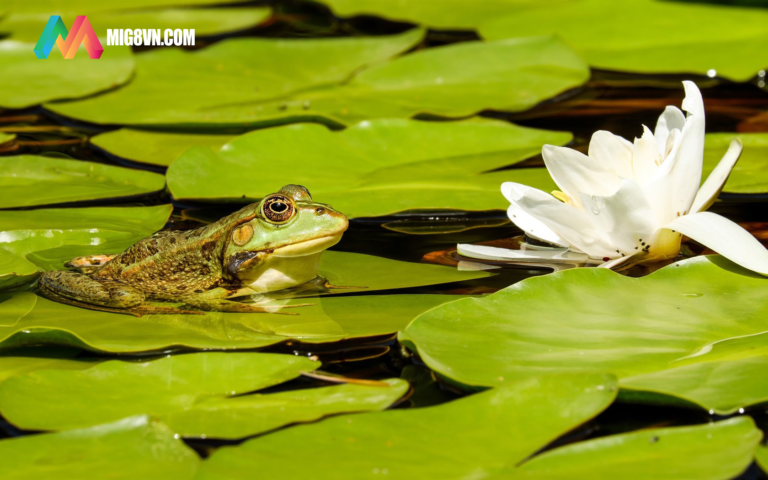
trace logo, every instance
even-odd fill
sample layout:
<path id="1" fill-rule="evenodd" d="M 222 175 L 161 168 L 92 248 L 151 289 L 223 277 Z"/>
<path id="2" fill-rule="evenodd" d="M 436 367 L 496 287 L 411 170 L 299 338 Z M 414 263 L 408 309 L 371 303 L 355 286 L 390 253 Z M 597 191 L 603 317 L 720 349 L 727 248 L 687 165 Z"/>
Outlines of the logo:
<path id="1" fill-rule="evenodd" d="M 34 52 L 38 59 L 47 59 L 55 43 L 65 59 L 73 59 L 80 45 L 84 45 L 88 56 L 92 59 L 99 59 L 103 52 L 103 48 L 90 23 L 86 16 L 77 16 L 71 30 L 67 30 L 60 16 L 56 15 L 50 17 L 37 43 L 34 48 Z"/>

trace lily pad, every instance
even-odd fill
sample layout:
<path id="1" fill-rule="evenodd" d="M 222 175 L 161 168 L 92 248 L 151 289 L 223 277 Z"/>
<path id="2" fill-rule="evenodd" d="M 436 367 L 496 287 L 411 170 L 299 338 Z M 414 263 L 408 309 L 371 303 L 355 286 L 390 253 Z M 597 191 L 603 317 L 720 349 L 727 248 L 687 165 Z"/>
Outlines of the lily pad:
<path id="1" fill-rule="evenodd" d="M 755 456 L 755 459 L 757 463 L 764 472 L 768 472 L 768 446 L 760 444 L 757 448 Z"/>
<path id="2" fill-rule="evenodd" d="M 379 474 L 397 478 L 433 478 L 454 479 L 486 476 L 523 460 L 559 436 L 595 416 L 612 402 L 616 389 L 613 377 L 599 374 L 576 376 L 545 376 L 524 380 L 438 406 L 406 410 L 392 410 L 379 413 L 334 417 L 315 424 L 298 426 L 253 439 L 238 446 L 219 448 L 202 466 L 197 477 L 201 479 L 226 478 L 251 478 L 255 470 L 265 478 L 279 477 L 289 479 L 312 478 L 357 479 Z"/>
<path id="3" fill-rule="evenodd" d="M 548 480 L 582 478 L 602 479 L 685 478 L 707 479 L 716 480 L 736 477 L 748 467 L 762 435 L 750 417 L 742 417 L 704 425 L 651 429 L 619 435 L 615 435 L 572 444 L 538 455 L 518 468 L 508 471 L 509 476 L 501 476 L 498 478 L 539 478 Z"/>
<path id="4" fill-rule="evenodd" d="M 132 316 L 89 310 L 56 303 L 29 292 L 0 295 L 0 350 L 22 346 L 41 345 L 71 346 L 93 351 L 122 353 L 133 352 L 162 351 L 176 347 L 219 350 L 259 348 L 291 340 L 313 343 L 332 342 L 350 338 L 390 335 L 405 327 L 415 316 L 456 297 L 449 295 L 397 295 L 334 297 L 320 297 L 316 299 L 300 299 L 279 303 L 312 303 L 316 305 L 293 309 L 299 315 L 243 314 L 211 312 L 200 315 L 157 315 L 138 318 Z"/>
<path id="5" fill-rule="evenodd" d="M 631 0 L 618 4 L 609 0 L 577 0 L 558 4 L 554 9 L 550 4 L 532 3 L 481 25 L 479 30 L 483 38 L 490 40 L 556 34 L 582 53 L 592 67 L 603 69 L 644 73 L 690 73 L 723 77 L 738 81 L 746 81 L 768 66 L 768 53 L 763 47 L 768 41 L 768 33 L 764 27 L 768 22 L 768 10 L 688 2 L 671 2 L 651 0 Z M 696 28 L 685 28 L 684 24 L 696 25 Z"/>
<path id="6" fill-rule="evenodd" d="M 217 150 L 233 138 L 233 135 L 212 135 L 157 132 L 128 129 L 124 128 L 100 134 L 90 138 L 91 143 L 113 155 L 127 160 L 154 165 L 168 166 L 186 150 L 194 146 L 205 146 Z"/>
<path id="7" fill-rule="evenodd" d="M 137 362 L 133 361 L 109 360 L 83 370 L 41 370 L 13 377 L 0 384 L 0 411 L 5 419 L 21 428 L 35 430 L 60 430 L 92 426 L 139 414 L 160 415 L 191 409 L 198 402 L 215 397 L 231 396 L 261 389 L 298 377 L 302 371 L 311 371 L 319 367 L 320 363 L 304 357 L 289 355 L 258 353 L 226 353 L 208 352 L 168 356 L 155 360 Z M 78 401 L 87 397 L 87 402 Z"/>
<path id="8" fill-rule="evenodd" d="M 31 210 L 27 211 L 0 211 L 0 289 L 7 289 L 27 282 L 33 278 L 39 269 L 61 269 L 66 261 L 80 255 L 120 252 L 142 238 L 150 235 L 164 226 L 173 208 L 170 204 L 151 207 L 105 207 Z"/>
<path id="9" fill-rule="evenodd" d="M 213 125 L 245 128 L 249 125 L 287 123 L 277 118 L 287 116 L 282 111 L 267 123 L 259 119 L 256 103 L 288 94 L 293 91 L 342 82 L 362 67 L 384 61 L 420 42 L 424 31 L 415 29 L 402 34 L 367 38 L 291 39 L 244 38 L 224 40 L 201 50 L 190 52 L 177 49 L 156 49 L 137 56 L 136 76 L 129 85 L 111 94 L 76 102 L 48 104 L 47 108 L 63 115 L 96 123 L 138 125 Z M 234 116 L 217 113 L 218 109 L 235 105 L 238 111 Z M 153 109 L 144 108 L 149 102 Z M 178 76 L 179 71 L 185 72 L 184 76 Z"/>
<path id="10" fill-rule="evenodd" d="M 751 194 L 761 194 L 768 193 L 768 133 L 715 133 L 706 135 L 706 145 L 705 149 L 703 179 L 711 172 L 725 153 L 731 141 L 735 138 L 741 139 L 744 145 L 743 153 L 731 173 L 723 190 L 728 193 Z"/>
<path id="11" fill-rule="evenodd" d="M 286 183 L 298 183 L 308 187 L 316 200 L 332 205 L 351 217 L 383 215 L 416 208 L 448 208 L 472 210 L 505 209 L 506 205 L 497 188 L 506 179 L 551 189 L 555 188 L 545 168 L 519 169 L 483 175 L 481 173 L 519 162 L 540 153 L 542 143 L 564 144 L 571 140 L 571 134 L 519 127 L 505 122 L 491 121 L 429 122 L 399 119 L 384 119 L 362 122 L 340 132 L 333 132 L 320 125 L 302 124 L 256 131 L 234 138 L 215 153 L 210 148 L 191 148 L 169 167 L 168 182 L 175 199 L 237 201 L 260 198 Z M 283 162 L 293 165 L 291 170 L 267 168 Z M 249 171 L 254 181 L 240 181 Z"/>
<path id="12" fill-rule="evenodd" d="M 115 88 L 127 82 L 134 70 L 134 61 L 130 46 L 111 46 L 106 48 L 101 58 L 97 60 L 90 59 L 82 45 L 74 59 L 64 59 L 55 47 L 47 59 L 41 61 L 33 53 L 35 42 L 24 42 L 13 40 L 1 40 L 0 45 L 0 62 L 3 66 L 4 74 L 0 76 L 0 108 L 23 108 L 58 99 L 72 99 L 90 95 Z"/>
<path id="13" fill-rule="evenodd" d="M 106 38 L 108 29 L 158 29 L 164 32 L 167 29 L 194 29 L 197 38 L 207 36 L 232 32 L 255 26 L 270 17 L 272 11 L 268 8 L 180 8 L 156 9 L 140 11 L 134 10 L 115 10 L 103 12 L 93 12 L 88 8 L 88 19 L 96 34 L 102 39 Z M 52 12 L 61 16 L 68 28 L 82 10 L 73 9 L 69 3 L 63 12 L 60 5 L 51 10 L 28 13 L 12 13 L 0 21 L 0 32 L 7 33 L 14 39 L 33 42 L 37 41 Z M 114 48 L 102 40 L 106 55 Z"/>
<path id="14" fill-rule="evenodd" d="M 4 132 L 0 132 L 0 144 L 6 143 L 11 141 L 16 138 L 15 134 L 6 133 Z"/>
<path id="15" fill-rule="evenodd" d="M 171 480 L 192 480 L 200 462 L 199 457 L 179 439 L 174 437 L 174 433 L 166 426 L 145 416 L 138 416 L 124 419 L 110 424 L 52 434 L 32 435 L 0 441 L 0 477 L 9 480 L 36 480 L 44 478 L 76 478 L 89 479 L 104 478 L 108 472 L 110 479 L 160 478 Z"/>
<path id="16" fill-rule="evenodd" d="M 154 173 L 83 161 L 54 158 L 30 155 L 0 158 L 0 208 L 9 208 L 35 206 L 140 195 L 159 191 L 164 188 L 165 181 L 162 176 Z"/>
<path id="17" fill-rule="evenodd" d="M 226 399 L 217 398 L 198 403 L 189 409 L 164 415 L 162 419 L 177 433 L 185 437 L 195 437 L 229 439 L 237 439 L 264 433 L 289 424 L 314 421 L 329 415 L 344 413 L 377 411 L 385 409 L 405 394 L 409 387 L 408 382 L 396 378 L 384 381 L 389 385 L 379 386 L 355 385 L 351 384 L 319 388 L 296 390 L 270 394 L 255 394 Z"/>
<path id="18" fill-rule="evenodd" d="M 400 334 L 401 341 L 417 351 L 428 366 L 445 376 L 466 385 L 491 386 L 545 372 L 572 372 L 609 371 L 619 376 L 622 387 L 627 380 L 629 389 L 636 389 L 628 377 L 662 372 L 677 366 L 676 362 L 707 363 L 710 344 L 765 332 L 768 307 L 764 300 L 768 279 L 745 270 L 718 256 L 693 258 L 667 266 L 646 277 L 629 278 L 605 269 L 575 269 L 527 279 L 487 297 L 460 300 L 446 304 L 422 314 Z M 673 396 L 678 394 L 686 399 L 719 411 L 731 411 L 768 398 L 762 381 L 754 376 L 746 380 L 740 376 L 701 378 L 705 382 L 696 389 L 673 383 L 674 371 L 643 377 L 641 388 Z M 700 366 L 699 374 L 712 367 Z M 740 392 L 737 400 L 729 391 Z"/>
<path id="19" fill-rule="evenodd" d="M 83 369 L 92 366 L 95 361 L 94 359 L 77 359 L 73 358 L 81 351 L 74 349 L 52 348 L 43 349 L 39 348 L 33 349 L 21 349 L 5 354 L 0 354 L 0 383 L 8 378 L 39 370 L 56 369 Z"/>
<path id="20" fill-rule="evenodd" d="M 387 0 L 323 0 L 333 11 L 338 17 L 349 17 L 361 15 L 372 15 L 389 19 L 395 21 L 410 22 L 439 29 L 454 30 L 472 30 L 489 20 L 513 13 L 530 4 L 536 4 L 532 1 L 520 0 L 486 0 L 482 2 L 468 2 L 464 0 L 446 0 L 439 2 L 432 0 L 416 0 L 400 1 L 395 3 Z"/>

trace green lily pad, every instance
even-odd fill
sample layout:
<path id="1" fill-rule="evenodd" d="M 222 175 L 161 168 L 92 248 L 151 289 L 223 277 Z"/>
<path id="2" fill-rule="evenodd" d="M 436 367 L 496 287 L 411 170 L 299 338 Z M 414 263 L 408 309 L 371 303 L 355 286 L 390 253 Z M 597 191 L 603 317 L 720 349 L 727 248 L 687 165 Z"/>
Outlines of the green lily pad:
<path id="1" fill-rule="evenodd" d="M 0 158 L 0 208 L 25 207 L 139 195 L 160 191 L 164 188 L 165 181 L 162 176 L 154 173 L 83 161 L 29 155 Z"/>
<path id="2" fill-rule="evenodd" d="M 134 60 L 129 46 L 114 46 L 106 47 L 102 57 L 97 60 L 90 59 L 82 45 L 74 59 L 65 59 L 56 47 L 45 60 L 38 59 L 33 52 L 36 41 L 24 42 L 3 39 L 0 43 L 0 62 L 3 66 L 4 73 L 0 78 L 0 108 L 23 108 L 58 99 L 72 99 L 90 95 L 120 86 L 129 80 L 134 69 Z M 45 24 L 40 24 L 41 32 Z"/>
<path id="3" fill-rule="evenodd" d="M 269 8 L 255 8 L 184 8 L 154 9 L 147 11 L 117 10 L 93 13 L 88 8 L 88 19 L 96 34 L 102 39 L 106 38 L 108 29 L 159 29 L 163 32 L 167 29 L 194 29 L 196 37 L 200 37 L 237 31 L 257 25 L 272 15 Z M 68 28 L 81 11 L 75 10 L 68 3 L 66 11 L 62 11 L 60 6 L 52 10 L 23 13 L 12 13 L 0 22 L 0 32 L 7 33 L 15 40 L 37 42 L 52 12 L 61 16 Z M 114 48 L 102 40 L 102 45 L 105 49 L 105 56 Z"/>
<path id="4" fill-rule="evenodd" d="M 65 4 L 69 8 L 76 11 L 87 11 L 89 15 L 100 12 L 115 11 L 153 7 L 189 6 L 198 5 L 236 4 L 247 0 L 135 0 L 124 0 L 118 4 L 111 2 L 103 2 L 96 0 L 70 0 Z M 4 0 L 3 7 L 9 11 L 27 13 L 55 11 L 62 6 L 58 0 L 38 0 L 34 2 L 23 0 Z"/>
<path id="5" fill-rule="evenodd" d="M 83 370 L 40 370 L 6 379 L 0 386 L 0 410 L 6 420 L 21 428 L 35 430 L 59 430 L 92 426 L 139 414 L 162 415 L 189 409 L 202 400 L 218 397 L 232 396 L 276 385 L 299 376 L 302 371 L 311 371 L 319 367 L 320 363 L 307 358 L 291 355 L 256 353 L 231 353 L 209 352 L 168 356 L 155 360 L 142 362 L 115 360 L 103 362 Z M 87 397 L 87 402 L 78 401 Z"/>
<path id="6" fill-rule="evenodd" d="M 215 398 L 201 402 L 186 410 L 166 414 L 161 419 L 183 437 L 195 437 L 229 439 L 237 439 L 268 432 L 289 424 L 314 421 L 329 415 L 344 413 L 377 411 L 385 409 L 405 394 L 409 387 L 408 382 L 397 379 L 389 379 L 386 386 L 370 386 L 349 384 L 329 387 L 294 390 L 279 393 L 246 395 L 228 399 Z"/>
<path id="7" fill-rule="evenodd" d="M 395 478 L 482 478 L 501 470 L 505 465 L 518 463 L 559 436 L 598 414 L 612 402 L 616 389 L 613 376 L 595 374 L 575 376 L 546 376 L 524 380 L 435 407 L 336 417 L 313 424 L 294 427 L 250 440 L 236 447 L 221 447 L 202 465 L 198 475 L 199 479 L 228 478 L 251 478 L 255 470 L 265 478 L 279 477 L 288 479 L 311 478 L 357 479 L 379 474 Z"/>
<path id="8" fill-rule="evenodd" d="M 768 472 L 768 447 L 762 444 L 757 447 L 755 455 L 755 459 L 760 468 L 765 472 Z"/>
<path id="9" fill-rule="evenodd" d="M 164 166 L 168 166 L 190 147 L 197 146 L 205 146 L 217 150 L 233 138 L 233 135 L 210 135 L 155 132 L 127 129 L 126 128 L 100 134 L 90 138 L 92 144 L 120 158 L 142 163 Z"/>
<path id="10" fill-rule="evenodd" d="M 111 94 L 76 102 L 48 104 L 47 108 L 63 115 L 96 123 L 138 125 L 213 125 L 245 128 L 249 125 L 283 123 L 278 117 L 287 117 L 283 111 L 268 122 L 260 121 L 256 103 L 288 94 L 293 91 L 343 82 L 357 70 L 365 66 L 382 62 L 421 41 L 424 31 L 416 29 L 392 36 L 319 39 L 268 39 L 244 38 L 224 40 L 201 50 L 189 52 L 178 49 L 155 49 L 136 57 L 136 75 L 129 85 Z M 237 105 L 238 114 L 222 116 L 217 109 Z M 149 102 L 153 109 L 144 108 Z M 179 71 L 185 72 L 184 76 L 178 76 Z"/>
<path id="11" fill-rule="evenodd" d="M 108 474 L 110 479 L 160 478 L 171 480 L 192 480 L 200 462 L 199 457 L 179 439 L 174 437 L 174 433 L 166 426 L 145 416 L 139 416 L 124 419 L 110 424 L 52 434 L 32 435 L 0 441 L 0 456 L 4 459 L 0 464 L 0 477 L 9 480 L 37 480 L 45 478 L 71 478 L 91 479 L 104 478 Z"/>
<path id="12" fill-rule="evenodd" d="M 161 205 L 150 207 L 104 207 L 32 210 L 28 211 L 0 211 L 0 289 L 7 289 L 27 282 L 35 276 L 39 269 L 61 269 L 66 261 L 80 255 L 120 252 L 134 243 L 162 228 L 172 211 L 172 205 Z"/>
<path id="13" fill-rule="evenodd" d="M 3 144 L 11 141 L 16 138 L 16 135 L 10 133 L 0 132 L 0 144 Z"/>
<path id="14" fill-rule="evenodd" d="M 412 0 L 394 3 L 387 0 L 323 0 L 333 11 L 338 17 L 349 17 L 361 15 L 372 15 L 386 18 L 394 21 L 409 22 L 446 30 L 472 30 L 491 19 L 497 18 L 517 11 L 529 4 L 536 4 L 532 1 L 520 0 L 486 0 L 482 2 L 468 2 L 464 0 L 446 0 L 439 2 L 432 0 Z"/>
<path id="15" fill-rule="evenodd" d="M 209 312 L 202 315 L 156 315 L 137 318 L 132 316 L 89 310 L 56 303 L 29 292 L 0 295 L 0 349 L 37 345 L 54 345 L 75 347 L 93 351 L 122 353 L 133 352 L 162 351 L 175 347 L 218 350 L 259 348 L 291 340 L 298 340 L 309 343 L 335 342 L 343 339 L 390 335 L 405 327 L 415 316 L 456 297 L 449 295 L 398 295 L 331 297 L 321 297 L 314 299 L 299 299 L 281 303 L 311 303 L 315 305 L 293 309 L 299 315 L 243 314 Z"/>
<path id="16" fill-rule="evenodd" d="M 529 4 L 506 15 L 483 24 L 479 29 L 482 37 L 490 40 L 556 34 L 582 53 L 592 67 L 603 69 L 644 73 L 688 73 L 716 75 L 738 81 L 746 81 L 768 66 L 768 53 L 763 47 L 768 41 L 768 33 L 765 28 L 768 18 L 768 12 L 758 8 L 745 8 L 687 2 L 670 2 L 651 0 L 633 0 L 617 4 L 609 0 L 578 0 L 559 3 L 555 9 L 548 3 Z M 683 23 L 697 26 L 684 29 Z"/>
<path id="17" fill-rule="evenodd" d="M 81 351 L 74 349 L 52 348 L 43 349 L 39 348 L 34 349 L 24 349 L 18 350 L 5 354 L 0 354 L 0 383 L 9 378 L 38 370 L 59 369 L 57 370 L 72 369 L 83 369 L 92 366 L 95 360 L 91 359 L 74 359 L 73 357 Z"/>
<path id="18" fill-rule="evenodd" d="M 677 366 L 679 361 L 704 364 L 710 360 L 706 346 L 730 339 L 736 339 L 764 332 L 768 305 L 764 300 L 768 279 L 743 269 L 718 256 L 693 258 L 673 264 L 643 278 L 629 278 L 604 269 L 576 269 L 528 279 L 486 297 L 460 300 L 443 305 L 418 316 L 400 335 L 401 340 L 417 351 L 428 366 L 445 376 L 466 385 L 494 386 L 518 378 L 548 372 L 610 371 L 618 376 L 622 387 L 627 380 L 629 389 L 636 389 L 629 377 L 658 373 L 642 378 L 642 388 L 686 399 L 719 411 L 731 411 L 767 399 L 768 393 L 759 378 L 717 375 L 705 378 L 700 374 L 716 367 L 703 365 L 694 371 L 703 382 L 698 388 L 689 388 L 686 383 L 675 384 L 673 371 L 662 373 Z"/>
<path id="19" fill-rule="evenodd" d="M 505 209 L 508 204 L 498 192 L 502 181 L 510 180 L 550 189 L 556 188 L 545 168 L 519 169 L 483 175 L 481 173 L 519 162 L 539 153 L 543 144 L 564 144 L 571 140 L 571 134 L 519 127 L 502 121 L 427 122 L 399 119 L 383 119 L 362 122 L 340 132 L 333 132 L 320 125 L 302 124 L 256 131 L 234 138 L 215 153 L 210 148 L 192 148 L 180 156 L 168 170 L 168 185 L 176 199 L 235 201 L 261 198 L 285 183 L 298 183 L 308 187 L 316 200 L 330 204 L 351 217 L 384 215 L 410 209 L 443 208 L 474 210 Z M 295 167 L 289 170 L 267 167 L 283 161 Z M 240 181 L 247 172 L 254 172 L 251 182 Z"/>
<path id="20" fill-rule="evenodd" d="M 601 438 L 572 444 L 538 455 L 518 468 L 504 472 L 509 474 L 498 478 L 539 478 L 548 480 L 581 478 L 604 479 L 688 478 L 717 480 L 736 477 L 748 467 L 762 435 L 750 417 L 742 417 L 705 425 L 652 429 Z"/>
<path id="21" fill-rule="evenodd" d="M 715 167 L 727 150 L 730 143 L 735 137 L 741 139 L 744 145 L 742 154 L 731 174 L 723 190 L 728 193 L 751 194 L 768 193 L 768 133 L 715 133 L 706 135 L 706 145 L 704 157 L 704 164 L 703 179 L 707 176 Z"/>

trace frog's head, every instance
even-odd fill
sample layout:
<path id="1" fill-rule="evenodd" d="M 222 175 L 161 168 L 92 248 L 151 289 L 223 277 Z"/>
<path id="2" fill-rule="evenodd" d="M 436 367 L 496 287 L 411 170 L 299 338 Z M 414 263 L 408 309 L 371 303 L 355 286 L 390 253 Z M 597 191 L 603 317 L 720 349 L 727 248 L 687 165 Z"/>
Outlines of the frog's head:
<path id="1" fill-rule="evenodd" d="M 314 202 L 308 190 L 300 185 L 286 185 L 278 192 L 267 196 L 254 207 L 253 218 L 236 226 L 232 231 L 224 255 L 224 274 L 229 278 L 250 285 L 257 291 L 273 291 L 303 283 L 315 277 L 318 272 L 320 253 L 339 242 L 349 225 L 346 216 L 327 205 Z"/>

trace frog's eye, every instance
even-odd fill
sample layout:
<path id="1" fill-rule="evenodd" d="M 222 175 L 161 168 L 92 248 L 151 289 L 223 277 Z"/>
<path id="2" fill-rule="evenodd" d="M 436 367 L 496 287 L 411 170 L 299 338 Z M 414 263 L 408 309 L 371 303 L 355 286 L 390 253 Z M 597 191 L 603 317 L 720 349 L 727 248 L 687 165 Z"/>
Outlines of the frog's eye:
<path id="1" fill-rule="evenodd" d="M 266 220 L 274 224 L 283 224 L 289 221 L 294 215 L 296 210 L 295 205 L 292 199 L 286 196 L 279 194 L 275 194 L 266 198 L 262 204 L 262 213 Z"/>

